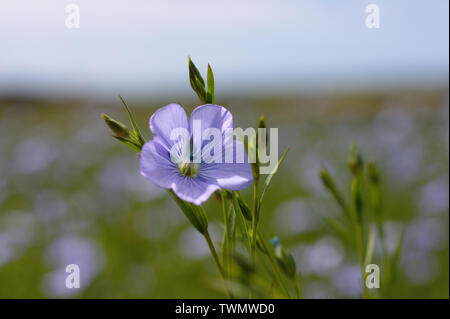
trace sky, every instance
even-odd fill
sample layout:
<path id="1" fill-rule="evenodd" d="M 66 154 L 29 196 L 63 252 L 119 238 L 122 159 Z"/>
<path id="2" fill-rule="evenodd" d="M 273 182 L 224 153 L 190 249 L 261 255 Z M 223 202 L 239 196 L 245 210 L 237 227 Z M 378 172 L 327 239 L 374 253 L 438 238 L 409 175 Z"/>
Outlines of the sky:
<path id="1" fill-rule="evenodd" d="M 121 0 L 15 0 L 0 2 L 0 96 L 18 93 L 64 96 L 84 95 L 115 99 L 118 94 L 138 96 L 154 96 L 169 92 L 182 94 L 189 91 L 187 57 L 191 56 L 201 71 L 205 73 L 208 62 L 212 65 L 216 80 L 216 88 L 228 93 L 302 91 L 317 91 L 341 89 L 361 89 L 418 86 L 430 87 L 448 85 L 449 25 L 448 0 L 387 0 L 383 1 L 339 0 L 270 0 L 187 1 L 183 0 Z M 380 12 L 380 28 L 367 28 L 365 22 L 367 15 L 366 6 L 371 3 L 378 5 Z M 66 6 L 73 3 L 79 6 L 80 28 L 66 28 Z"/>

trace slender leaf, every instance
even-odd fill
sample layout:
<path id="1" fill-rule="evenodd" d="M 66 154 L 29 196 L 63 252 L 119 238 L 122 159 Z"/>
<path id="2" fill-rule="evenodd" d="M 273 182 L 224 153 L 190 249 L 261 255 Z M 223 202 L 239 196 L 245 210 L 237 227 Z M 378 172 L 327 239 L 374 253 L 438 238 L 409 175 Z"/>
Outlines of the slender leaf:
<path id="1" fill-rule="evenodd" d="M 141 133 L 140 132 L 138 127 L 127 104 L 120 94 L 119 96 L 125 108 L 131 123 L 132 124 L 133 132 L 139 144 L 143 145 L 145 144 L 145 140 Z"/>
<path id="2" fill-rule="evenodd" d="M 210 65 L 208 63 L 207 80 L 207 88 L 206 99 L 206 103 L 210 103 L 210 104 L 214 103 L 214 89 L 215 91 L 214 82 L 214 77 L 212 69 Z"/>
<path id="3" fill-rule="evenodd" d="M 236 192 L 233 192 L 233 204 L 236 215 L 236 220 L 241 233 L 249 252 L 251 249 L 251 243 L 246 224 L 245 219 L 242 212 L 238 202 Z"/>
<path id="4" fill-rule="evenodd" d="M 202 213 L 199 213 L 198 206 L 193 205 L 180 199 L 172 190 L 168 190 L 169 195 L 171 196 L 191 223 L 200 233 L 204 234 L 207 230 L 208 224 L 205 215 L 203 219 Z"/>
<path id="5" fill-rule="evenodd" d="M 192 73 L 192 77 L 198 78 L 199 82 L 203 88 L 205 87 L 205 83 L 199 71 L 193 62 L 190 57 L 188 57 L 189 61 L 189 68 L 190 76 Z"/>
<path id="6" fill-rule="evenodd" d="M 392 290 L 394 286 L 396 279 L 397 274 L 397 270 L 399 262 L 404 239 L 405 232 L 403 227 L 400 238 L 393 255 L 392 258 L 390 265 L 391 265 L 390 270 L 389 280 L 388 287 L 388 292 L 390 298 L 392 295 Z"/>
<path id="7" fill-rule="evenodd" d="M 376 238 L 376 229 L 375 225 L 371 225 L 367 242 L 366 253 L 364 264 L 365 265 L 371 264 L 372 259 L 375 246 Z"/>
<path id="8" fill-rule="evenodd" d="M 247 220 L 250 221 L 252 220 L 252 214 L 251 210 L 248 206 L 242 199 L 239 192 L 236 192 L 236 195 L 238 203 L 242 213 Z"/>
<path id="9" fill-rule="evenodd" d="M 264 183 L 264 185 L 263 189 L 259 198 L 258 211 L 259 211 L 262 204 L 263 199 L 267 189 L 270 184 L 271 181 L 275 174 L 277 173 L 278 169 L 285 158 L 288 152 L 289 152 L 289 147 L 284 153 L 280 159 L 274 170 L 273 170 L 271 174 L 268 175 Z"/>
<path id="10" fill-rule="evenodd" d="M 199 98 L 202 103 L 206 103 L 206 98 L 205 83 L 199 71 L 195 65 L 189 57 L 189 75 L 190 83 L 192 88 Z"/>
<path id="11" fill-rule="evenodd" d="M 112 135 L 112 137 L 118 140 L 131 148 L 136 151 L 140 153 L 141 151 L 142 146 L 137 144 L 135 142 L 128 139 L 117 136 Z"/>

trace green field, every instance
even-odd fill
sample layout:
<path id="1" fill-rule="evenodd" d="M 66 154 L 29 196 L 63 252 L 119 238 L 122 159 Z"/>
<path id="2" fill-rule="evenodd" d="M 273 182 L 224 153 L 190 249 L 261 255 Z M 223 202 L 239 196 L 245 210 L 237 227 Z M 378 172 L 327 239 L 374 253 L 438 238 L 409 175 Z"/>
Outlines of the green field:
<path id="1" fill-rule="evenodd" d="M 113 102 L 75 101 L 46 101 L 16 98 L 0 101 L 0 298 L 74 297 L 79 298 L 206 298 L 225 297 L 219 287 L 217 274 L 206 245 L 166 193 L 140 176 L 138 155 L 111 138 L 100 116 L 102 111 L 123 122 L 127 121 L 119 100 Z M 280 155 L 287 146 L 291 149 L 280 171 L 274 178 L 264 202 L 260 227 L 268 239 L 277 235 L 285 247 L 292 252 L 302 276 L 304 298 L 357 298 L 361 296 L 357 256 L 348 228 L 339 234 L 325 222 L 330 218 L 340 218 L 339 208 L 320 183 L 318 172 L 323 165 L 330 170 L 343 191 L 348 189 L 351 177 L 346 164 L 350 143 L 355 142 L 361 150 L 365 160 L 373 160 L 379 165 L 382 176 L 382 209 L 386 224 L 387 247 L 392 251 L 398 242 L 402 228 L 405 232 L 396 281 L 391 296 L 398 298 L 449 298 L 449 138 L 448 89 L 431 91 L 404 90 L 384 93 L 334 94 L 316 96 L 216 97 L 216 103 L 229 108 L 233 112 L 235 126 L 254 126 L 260 114 L 265 114 L 267 126 L 279 128 Z M 169 103 L 178 102 L 191 111 L 195 105 L 192 97 L 170 101 L 129 101 L 143 134 L 149 139 L 148 119 L 155 109 Z M 213 238 L 217 243 L 222 237 L 222 216 L 219 202 L 212 196 L 205 206 Z M 64 288 L 65 265 L 77 262 L 81 272 L 81 288 L 69 290 Z M 381 263 L 381 248 L 376 245 L 374 263 Z M 251 199 L 251 190 L 243 191 L 245 198 Z"/>

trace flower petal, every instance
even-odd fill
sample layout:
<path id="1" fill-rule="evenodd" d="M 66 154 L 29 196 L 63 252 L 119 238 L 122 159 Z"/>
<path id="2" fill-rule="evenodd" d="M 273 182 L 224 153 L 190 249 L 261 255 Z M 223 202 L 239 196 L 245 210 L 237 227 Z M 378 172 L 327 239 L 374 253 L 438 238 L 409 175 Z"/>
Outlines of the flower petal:
<path id="1" fill-rule="evenodd" d="M 198 177 L 193 177 L 179 176 L 174 183 L 173 189 L 176 195 L 180 198 L 184 200 L 192 203 L 196 205 L 199 205 L 208 199 L 215 190 L 221 189 L 216 184 L 211 183 L 206 179 Z"/>
<path id="2" fill-rule="evenodd" d="M 172 187 L 174 183 L 181 174 L 178 168 L 170 159 L 169 153 L 163 145 L 154 140 L 153 140 L 146 143 L 142 148 L 140 160 L 140 170 L 142 175 L 159 187 L 168 189 Z"/>
<path id="3" fill-rule="evenodd" d="M 187 116 L 185 111 L 180 105 L 176 104 L 169 104 L 159 109 L 151 116 L 150 121 L 150 129 L 155 137 L 157 136 L 165 145 L 170 151 L 171 147 L 178 141 L 170 139 L 171 134 L 174 129 L 184 129 L 189 131 L 189 126 Z"/>
<path id="4" fill-rule="evenodd" d="M 207 105 L 202 105 L 195 108 L 190 117 L 190 131 L 193 136 L 193 153 L 195 158 L 201 157 L 201 150 L 208 141 L 202 140 L 206 130 L 211 128 L 217 129 L 222 133 L 221 135 L 223 142 L 226 138 L 225 130 L 233 128 L 233 121 L 232 114 L 224 107 L 212 104 L 205 104 Z M 201 129 L 199 133 L 195 131 L 198 124 L 201 124 Z"/>
<path id="5" fill-rule="evenodd" d="M 193 122 L 195 120 L 201 120 L 202 131 L 208 128 L 216 128 L 223 132 L 228 128 L 233 128 L 233 121 L 232 114 L 224 107 L 212 104 L 205 104 L 207 105 L 202 105 L 195 108 L 190 117 L 190 124 L 191 132 L 192 134 Z"/>
<path id="6" fill-rule="evenodd" d="M 226 143 L 226 145 L 222 151 L 222 163 L 202 163 L 199 168 L 198 175 L 208 180 L 214 180 L 216 184 L 223 188 L 230 190 L 241 190 L 246 188 L 252 184 L 253 180 L 253 173 L 246 154 L 245 155 L 244 147 L 242 142 L 236 140 L 233 142 Z M 231 148 L 233 152 L 232 163 L 227 163 L 225 154 L 230 151 Z M 236 151 L 244 152 L 242 155 L 243 159 L 236 155 Z"/>

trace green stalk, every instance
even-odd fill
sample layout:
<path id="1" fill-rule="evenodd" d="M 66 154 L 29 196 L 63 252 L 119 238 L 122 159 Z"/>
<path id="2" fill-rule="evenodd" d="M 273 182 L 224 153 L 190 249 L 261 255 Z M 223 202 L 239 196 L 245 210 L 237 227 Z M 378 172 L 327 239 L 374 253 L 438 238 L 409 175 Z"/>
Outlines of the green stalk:
<path id="1" fill-rule="evenodd" d="M 364 251 L 364 241 L 362 229 L 362 225 L 356 221 L 355 226 L 355 236 L 356 246 L 358 253 L 360 266 L 361 270 L 361 274 L 363 289 L 363 297 L 367 297 L 367 293 L 368 293 L 365 283 L 365 271 L 364 258 L 365 260 Z"/>
<path id="2" fill-rule="evenodd" d="M 259 217 L 258 206 L 258 182 L 256 179 L 254 183 L 253 205 L 252 226 L 252 231 L 251 252 L 251 256 L 253 263 L 255 260 L 256 248 L 257 230 L 257 226 Z"/>
<path id="3" fill-rule="evenodd" d="M 278 265 L 275 259 L 271 250 L 267 247 L 265 239 L 263 238 L 261 233 L 259 233 L 259 234 L 261 241 L 262 247 L 266 252 L 267 250 L 267 256 L 276 276 L 278 280 L 279 285 L 288 298 L 292 298 L 287 288 L 283 279 Z"/>
<path id="4" fill-rule="evenodd" d="M 293 281 L 294 281 L 294 285 L 297 295 L 298 300 L 303 298 L 302 294 L 301 283 L 301 278 L 299 274 L 297 277 L 296 275 Z"/>
<path id="5" fill-rule="evenodd" d="M 224 240 L 222 248 L 223 250 L 223 258 L 222 258 L 227 275 L 227 278 L 231 278 L 231 239 L 229 225 L 229 216 L 228 212 L 226 208 L 226 198 L 225 193 L 222 189 L 221 195 L 222 209 L 224 218 L 225 230 Z"/>
<path id="6" fill-rule="evenodd" d="M 381 222 L 377 223 L 378 227 L 378 231 L 381 239 L 382 250 L 384 267 L 384 282 L 385 284 L 389 282 L 390 280 L 390 269 L 389 252 L 388 252 L 386 240 L 384 231 L 383 226 Z M 386 294 L 386 289 L 382 289 L 385 291 L 385 296 Z"/>
<path id="7" fill-rule="evenodd" d="M 203 235 L 207 242 L 212 256 L 215 263 L 218 271 L 224 283 L 228 299 L 229 298 L 233 298 L 232 294 L 230 293 L 226 279 L 225 274 L 221 265 L 220 262 L 217 252 L 212 241 L 208 230 L 207 229 Z"/>
<path id="8" fill-rule="evenodd" d="M 256 242 L 257 238 L 258 210 L 258 205 L 259 201 L 258 196 L 258 181 L 256 178 L 254 181 L 253 208 L 252 221 L 252 230 L 251 251 L 251 260 L 253 265 L 255 266 L 256 262 Z M 250 298 L 253 298 L 253 291 L 251 288 L 250 293 Z"/>

